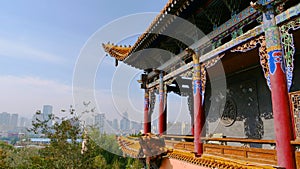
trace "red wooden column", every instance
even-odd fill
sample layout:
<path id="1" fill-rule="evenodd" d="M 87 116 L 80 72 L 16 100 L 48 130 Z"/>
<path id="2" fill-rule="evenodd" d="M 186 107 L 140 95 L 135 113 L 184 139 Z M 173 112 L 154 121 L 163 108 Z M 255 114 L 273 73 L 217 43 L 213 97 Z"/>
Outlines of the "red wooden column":
<path id="1" fill-rule="evenodd" d="M 194 136 L 194 113 L 193 100 L 193 96 L 191 92 L 188 97 L 188 106 L 190 113 L 191 121 L 190 119 L 191 125 L 191 135 Z"/>
<path id="2" fill-rule="evenodd" d="M 276 139 L 276 145 L 277 157 L 278 165 L 287 169 L 292 169 L 296 168 L 295 164 L 294 149 L 289 142 L 293 139 L 291 115 L 290 114 L 288 93 L 284 61 L 282 49 L 280 39 L 279 29 L 275 22 L 274 11 L 273 6 L 268 5 L 270 6 L 266 6 L 267 11 L 263 15 L 263 24 L 265 33 L 267 50 L 269 57 L 269 65 L 270 77 L 271 91 L 272 105 L 274 120 L 274 127 Z"/>
<path id="3" fill-rule="evenodd" d="M 167 123 L 167 113 L 166 98 L 167 96 L 165 92 L 166 92 L 164 88 L 163 75 L 163 71 L 161 71 L 159 76 L 160 80 L 159 87 L 159 116 L 158 127 L 159 135 L 162 135 L 166 133 Z"/>
<path id="4" fill-rule="evenodd" d="M 144 134 L 152 132 L 151 131 L 151 115 L 149 111 L 149 90 L 147 89 L 145 89 L 144 100 Z"/>
<path id="5" fill-rule="evenodd" d="M 201 136 L 203 129 L 205 121 L 205 116 L 204 111 L 202 105 L 202 97 L 201 92 L 202 94 L 201 75 L 201 69 L 199 61 L 199 56 L 192 50 L 188 49 L 188 53 L 189 51 L 192 55 L 193 59 L 193 70 L 194 68 L 193 77 L 193 82 L 194 110 L 194 150 L 197 156 L 201 156 L 203 153 L 203 144 L 201 140 Z"/>
<path id="6" fill-rule="evenodd" d="M 195 132 L 194 125 L 194 114 L 191 114 L 191 135 L 194 136 L 194 130 Z"/>

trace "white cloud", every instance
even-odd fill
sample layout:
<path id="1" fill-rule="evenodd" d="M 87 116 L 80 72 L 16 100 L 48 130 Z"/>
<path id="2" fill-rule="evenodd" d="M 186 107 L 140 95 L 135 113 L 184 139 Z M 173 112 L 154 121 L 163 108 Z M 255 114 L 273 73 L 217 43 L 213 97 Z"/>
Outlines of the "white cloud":
<path id="1" fill-rule="evenodd" d="M 7 57 L 21 58 L 28 59 L 40 60 L 49 62 L 58 63 L 62 62 L 64 60 L 63 58 L 51 53 L 46 52 L 35 48 L 26 44 L 18 43 L 14 42 L 16 41 L 12 41 L 5 39 L 0 39 L 0 55 Z"/>

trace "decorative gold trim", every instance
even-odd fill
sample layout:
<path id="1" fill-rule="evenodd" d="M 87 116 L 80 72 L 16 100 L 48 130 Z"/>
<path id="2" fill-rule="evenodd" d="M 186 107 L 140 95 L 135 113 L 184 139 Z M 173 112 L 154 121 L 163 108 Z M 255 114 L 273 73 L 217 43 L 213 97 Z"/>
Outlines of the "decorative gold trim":
<path id="1" fill-rule="evenodd" d="M 202 64 L 200 65 L 199 61 L 199 57 L 200 57 L 195 51 L 189 48 L 187 48 L 186 51 L 188 54 L 192 56 L 193 62 L 193 80 L 201 80 L 201 72 L 203 68 Z"/>
<path id="2" fill-rule="evenodd" d="M 276 50 L 282 50 L 281 46 L 279 45 L 275 46 L 273 46 L 267 47 L 267 52 L 273 51 Z"/>
<path id="3" fill-rule="evenodd" d="M 267 166 L 251 164 L 244 162 L 231 161 L 230 159 L 226 159 L 224 158 L 206 155 L 204 155 L 201 157 L 195 157 L 195 155 L 193 153 L 185 151 L 174 150 L 172 151 L 167 153 L 166 157 L 182 161 L 196 165 L 197 165 L 210 168 L 227 169 L 231 168 L 232 169 L 238 168 L 247 169 L 273 169 L 273 165 L 272 167 L 271 165 Z"/>

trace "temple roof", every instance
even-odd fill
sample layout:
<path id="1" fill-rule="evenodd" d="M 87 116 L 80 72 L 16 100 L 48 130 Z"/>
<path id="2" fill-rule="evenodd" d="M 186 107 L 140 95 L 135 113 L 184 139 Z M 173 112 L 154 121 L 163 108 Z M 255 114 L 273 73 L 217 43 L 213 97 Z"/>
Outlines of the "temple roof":
<path id="1" fill-rule="evenodd" d="M 206 0 L 202 1 L 188 0 L 169 0 L 168 2 L 152 22 L 145 32 L 140 36 L 132 47 L 127 47 L 108 44 L 103 44 L 104 50 L 110 55 L 118 60 L 123 61 L 127 64 L 139 69 L 145 69 L 149 68 L 149 62 L 155 62 L 155 67 L 151 68 L 157 68 L 177 55 L 187 47 L 193 44 L 198 37 L 193 37 L 196 39 L 190 39 L 192 43 L 184 44 L 181 40 L 166 36 L 161 32 L 174 31 L 169 29 L 172 25 L 176 28 L 175 16 L 182 18 L 195 25 L 213 42 L 209 43 L 217 42 L 220 38 L 224 38 L 230 35 L 232 33 L 225 30 L 232 30 L 237 29 L 237 24 L 241 25 L 239 21 L 255 14 L 250 8 L 250 0 L 246 0 L 242 3 L 238 0 Z M 159 57 L 157 52 L 140 53 L 136 55 L 136 52 L 146 49 L 160 49 L 168 51 L 174 55 L 164 55 L 164 57 Z M 182 35 L 187 39 L 193 35 L 190 35 L 194 30 L 186 30 L 186 33 Z M 231 19 L 236 19 L 229 23 L 225 22 Z M 252 22 L 248 20 L 244 24 L 248 24 Z M 242 10 L 247 10 L 243 13 L 239 14 Z M 166 16 L 170 13 L 169 17 Z"/>
<path id="2" fill-rule="evenodd" d="M 182 2 L 186 0 L 169 0 L 168 2 L 160 12 L 160 14 L 156 16 L 156 17 L 146 31 L 140 36 L 138 38 L 133 47 L 129 46 L 129 47 L 124 46 L 124 47 L 116 45 L 111 44 L 109 43 L 105 44 L 103 43 L 102 45 L 105 51 L 106 52 L 111 56 L 120 61 L 124 60 L 125 59 L 130 55 L 132 51 L 138 47 L 140 43 L 148 34 L 153 27 L 155 27 L 155 25 L 161 16 L 161 15 L 166 14 L 169 9 L 170 12 L 170 6 L 174 7 L 174 3 L 175 5 L 182 4 L 177 2 L 179 1 Z"/>

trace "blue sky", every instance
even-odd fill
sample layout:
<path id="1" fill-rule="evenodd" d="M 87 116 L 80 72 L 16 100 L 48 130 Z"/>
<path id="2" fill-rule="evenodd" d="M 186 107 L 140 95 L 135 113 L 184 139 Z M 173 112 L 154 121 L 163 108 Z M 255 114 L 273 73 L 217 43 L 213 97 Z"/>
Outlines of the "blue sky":
<path id="1" fill-rule="evenodd" d="M 111 0 L 107 1 L 97 0 L 62 0 L 13 0 L 11 1 L 0 1 L 0 88 L 1 92 L 0 103 L 0 112 L 18 113 L 24 116 L 30 117 L 37 109 L 41 109 L 43 104 L 49 104 L 54 106 L 54 111 L 58 112 L 60 109 L 68 107 L 72 102 L 72 81 L 73 73 L 77 58 L 81 49 L 92 34 L 100 28 L 110 22 L 121 17 L 132 14 L 144 12 L 159 12 L 167 2 L 167 0 L 153 0 L 149 1 L 141 0 Z M 115 70 L 114 66 L 114 62 L 111 58 L 106 58 L 105 67 L 96 75 L 104 79 L 96 81 L 97 89 L 105 91 L 110 84 L 110 79 Z M 143 93 L 140 89 L 135 96 L 131 96 L 136 107 L 142 110 L 142 97 Z M 106 104 L 102 111 L 116 111 L 116 109 L 111 109 L 112 105 Z M 134 91 L 138 90 L 138 83 L 130 83 L 130 89 Z M 106 100 L 102 93 L 97 96 L 100 101 Z"/>

